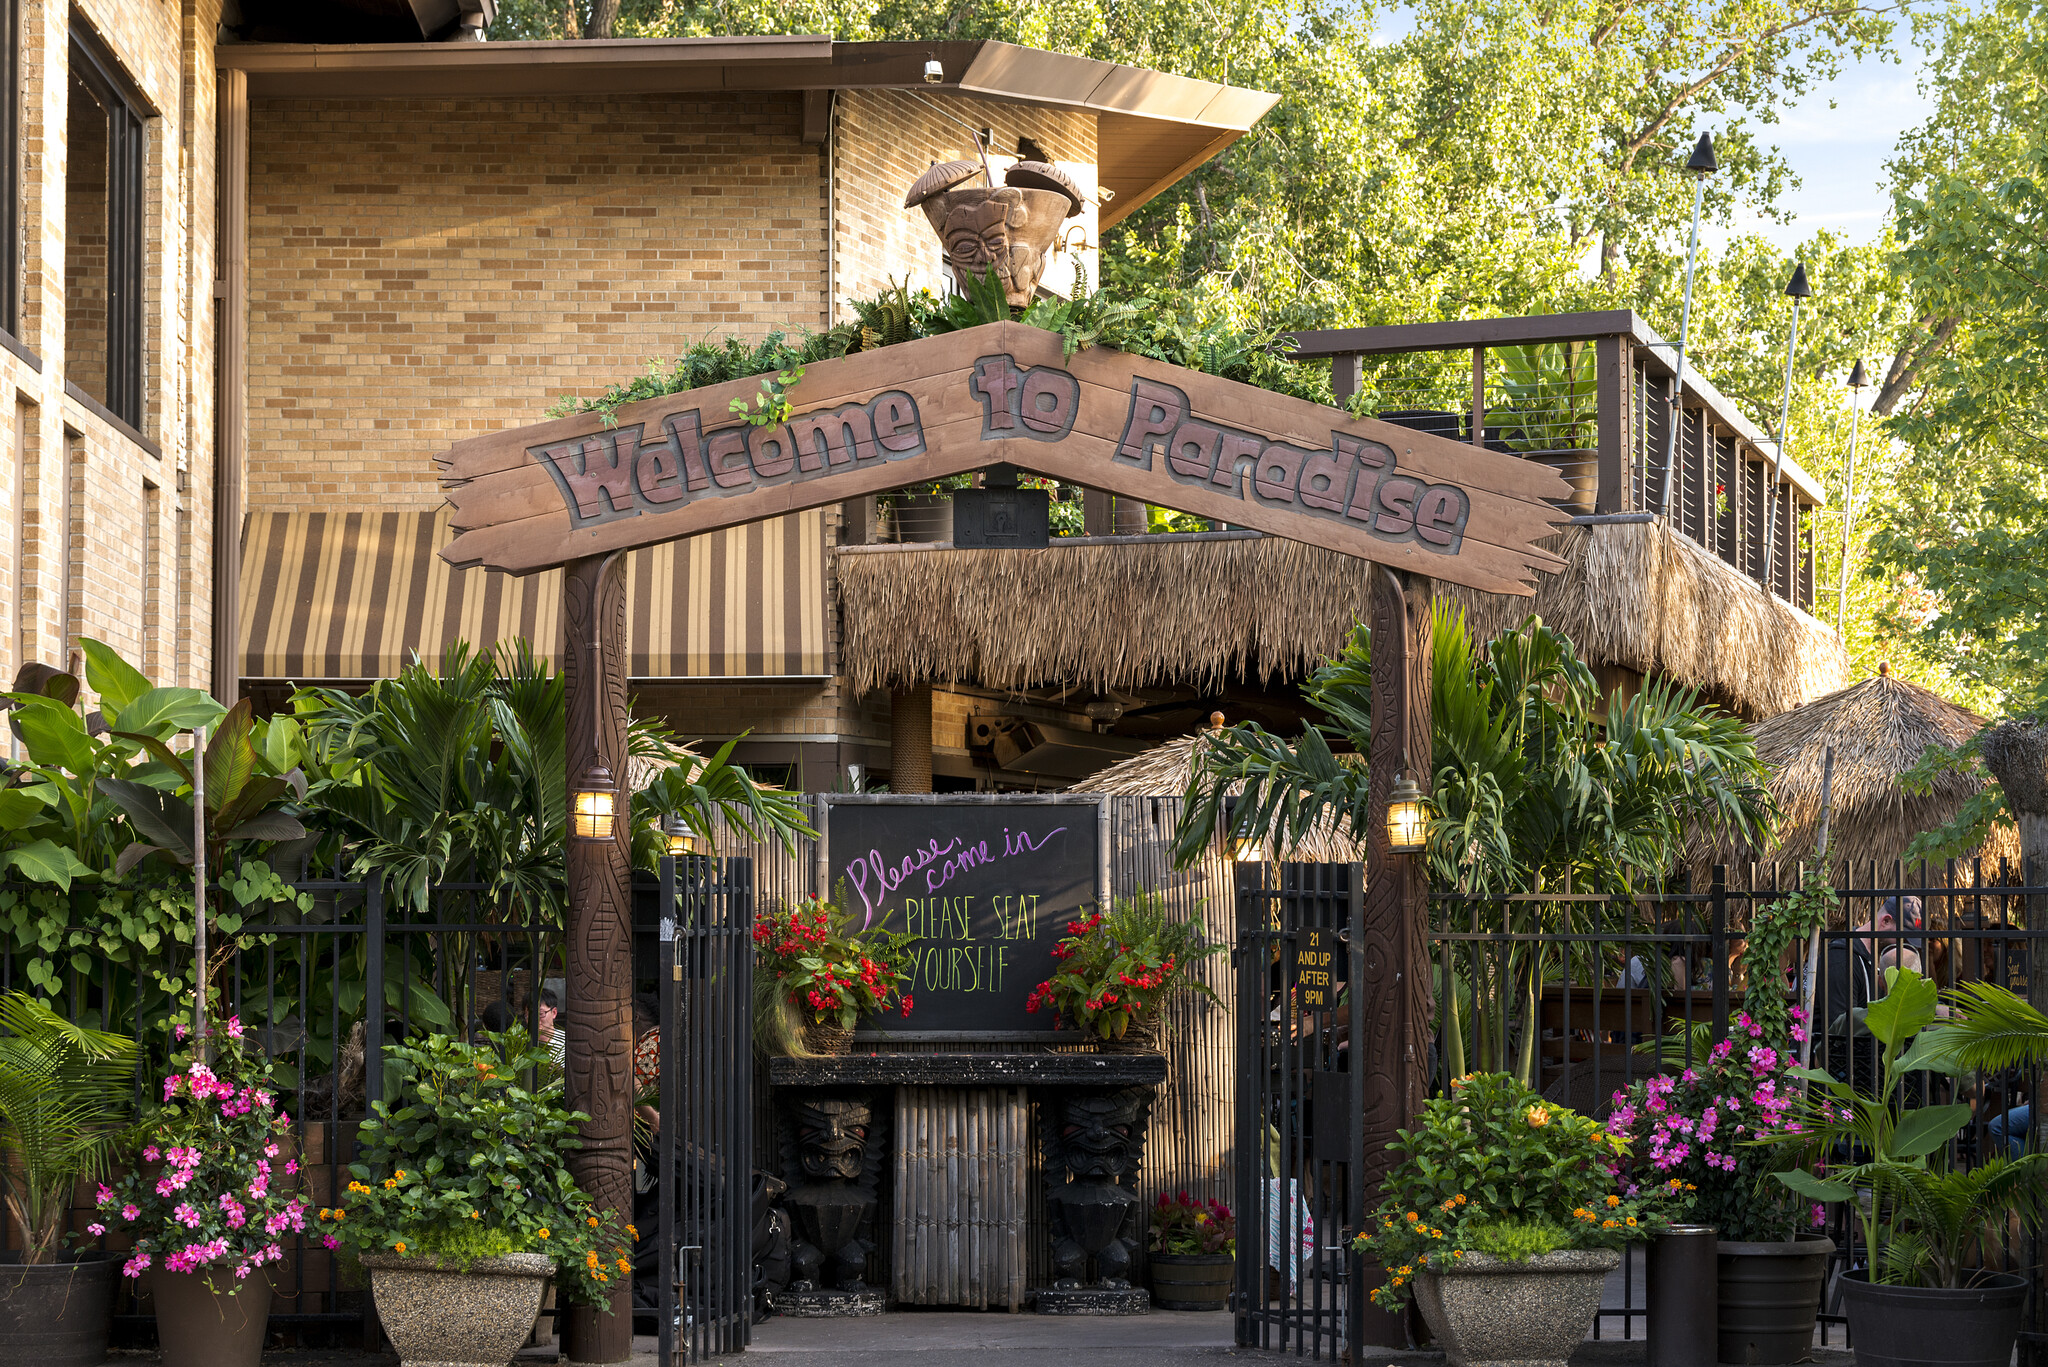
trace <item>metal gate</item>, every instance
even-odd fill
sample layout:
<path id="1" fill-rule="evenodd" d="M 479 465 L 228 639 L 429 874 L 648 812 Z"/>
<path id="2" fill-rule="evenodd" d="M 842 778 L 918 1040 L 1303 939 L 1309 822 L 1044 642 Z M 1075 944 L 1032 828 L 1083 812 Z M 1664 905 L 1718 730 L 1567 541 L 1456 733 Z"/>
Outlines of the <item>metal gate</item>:
<path id="1" fill-rule="evenodd" d="M 1346 1250 L 1364 1215 L 1362 1131 L 1351 1061 L 1354 1042 L 1365 1048 L 1365 1002 L 1347 986 L 1364 978 L 1351 929 L 1362 920 L 1364 878 L 1361 864 L 1236 864 L 1238 1057 L 1236 1121 L 1238 1246 L 1235 1322 L 1237 1344 L 1334 1359 L 1344 1352 L 1350 1327 L 1361 1324 L 1364 1290 L 1358 1260 Z"/>
<path id="2" fill-rule="evenodd" d="M 659 1126 L 655 1141 L 654 1224 L 655 1259 L 659 1363 L 694 1362 L 747 1347 L 754 1315 L 754 1245 L 769 1193 L 758 1189 L 752 1164 L 753 865 L 751 859 L 687 856 L 661 860 L 659 959 L 666 970 L 660 981 Z"/>

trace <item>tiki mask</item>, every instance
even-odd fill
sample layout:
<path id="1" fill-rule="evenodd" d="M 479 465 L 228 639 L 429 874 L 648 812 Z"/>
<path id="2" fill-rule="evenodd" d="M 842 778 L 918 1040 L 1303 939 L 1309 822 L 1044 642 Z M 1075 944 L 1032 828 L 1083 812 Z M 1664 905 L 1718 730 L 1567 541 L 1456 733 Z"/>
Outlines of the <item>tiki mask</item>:
<path id="1" fill-rule="evenodd" d="M 872 1116 L 867 1102 L 857 1100 L 817 1099 L 801 1101 L 795 1108 L 797 1154 L 803 1172 L 811 1178 L 853 1180 L 861 1175 Z"/>
<path id="2" fill-rule="evenodd" d="M 912 187 L 904 207 L 921 207 L 942 243 L 957 280 L 994 275 L 1012 307 L 1024 307 L 1033 300 L 1062 220 L 1081 211 L 1082 198 L 1070 179 L 1051 165 L 1026 162 L 1011 167 L 1003 187 L 952 188 L 982 173 L 978 163 L 964 161 L 935 166 Z"/>
<path id="3" fill-rule="evenodd" d="M 1139 1157 L 1137 1149 L 1145 1099 L 1141 1092 L 1128 1091 L 1106 1094 L 1077 1094 L 1066 1099 L 1059 1139 L 1068 1173 L 1076 1179 L 1115 1179 L 1135 1170 Z"/>

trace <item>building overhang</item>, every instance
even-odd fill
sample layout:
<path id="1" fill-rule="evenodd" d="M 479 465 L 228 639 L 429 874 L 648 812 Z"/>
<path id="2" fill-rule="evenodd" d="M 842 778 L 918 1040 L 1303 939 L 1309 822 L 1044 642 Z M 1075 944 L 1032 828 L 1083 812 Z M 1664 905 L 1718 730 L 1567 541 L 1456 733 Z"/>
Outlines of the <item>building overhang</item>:
<path id="1" fill-rule="evenodd" d="M 226 43 L 215 49 L 219 68 L 246 72 L 251 98 L 339 99 L 443 97 L 608 96 L 633 93 L 815 93 L 851 89 L 894 89 L 952 93 L 1019 104 L 1089 111 L 1098 115 L 1098 182 L 1115 196 L 1101 211 L 1101 226 L 1113 225 L 1229 146 L 1278 102 L 1278 95 L 994 41 L 922 43 L 840 43 L 819 35 L 546 42 L 408 43 L 350 45 Z M 942 64 L 943 80 L 927 82 L 924 66 L 933 59 Z"/>

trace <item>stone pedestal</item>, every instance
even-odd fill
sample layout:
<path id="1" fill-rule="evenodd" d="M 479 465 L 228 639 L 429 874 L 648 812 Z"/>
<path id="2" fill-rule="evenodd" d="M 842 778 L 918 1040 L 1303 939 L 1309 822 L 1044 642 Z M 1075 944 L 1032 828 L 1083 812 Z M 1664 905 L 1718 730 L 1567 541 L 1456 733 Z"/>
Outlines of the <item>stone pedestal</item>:
<path id="1" fill-rule="evenodd" d="M 1070 1316 L 1136 1316 L 1151 1314 L 1151 1294 L 1144 1288 L 1113 1289 L 1104 1287 L 1085 1287 L 1078 1289 L 1039 1288 L 1035 1293 L 1035 1308 L 1039 1314 Z"/>
<path id="2" fill-rule="evenodd" d="M 878 1316 L 885 1312 L 885 1293 L 878 1288 L 856 1292 L 836 1291 L 784 1291 L 773 1295 L 773 1306 L 778 1313 L 797 1318 L 825 1318 Z"/>

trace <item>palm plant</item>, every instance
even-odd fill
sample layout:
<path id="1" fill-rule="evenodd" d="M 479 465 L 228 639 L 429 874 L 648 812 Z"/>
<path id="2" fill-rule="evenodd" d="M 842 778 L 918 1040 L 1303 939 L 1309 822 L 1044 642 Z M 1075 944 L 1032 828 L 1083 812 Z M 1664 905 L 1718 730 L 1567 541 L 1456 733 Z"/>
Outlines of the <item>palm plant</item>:
<path id="1" fill-rule="evenodd" d="M 1678 860 L 1689 824 L 1721 825 L 1760 845 L 1777 815 L 1752 738 L 1738 720 L 1666 681 L 1650 680 L 1631 698 L 1603 694 L 1569 640 L 1534 616 L 1475 649 L 1459 607 L 1438 601 L 1432 620 L 1429 867 L 1435 887 L 1500 905 L 1503 933 L 1590 931 L 1583 919 L 1610 914 L 1599 903 L 1504 902 L 1500 899 L 1557 888 L 1628 895 L 1662 879 Z M 1191 863 L 1226 823 L 1232 836 L 1301 836 L 1330 819 L 1356 833 L 1368 829 L 1367 770 L 1337 748 L 1368 752 L 1372 723 L 1370 634 L 1361 624 L 1344 650 L 1315 673 L 1303 692 L 1329 719 L 1286 739 L 1250 722 L 1220 731 L 1199 750 L 1174 848 L 1179 863 Z M 1535 1031 L 1513 1025 L 1508 1003 L 1519 997 L 1524 1021 L 1533 1021 L 1535 997 L 1563 949 L 1513 940 L 1498 955 L 1475 957 L 1469 967 L 1478 1066 L 1532 1074 Z M 1446 1025 L 1451 1067 L 1463 1071 L 1468 1040 L 1455 1019 Z"/>
<path id="2" fill-rule="evenodd" d="M 1969 1258 L 1988 1223 L 2001 1228 L 2013 1216 L 2032 1229 L 2048 1211 L 2048 1191 L 2042 1183 L 2048 1155 L 2033 1153 L 2014 1160 L 1995 1158 L 1966 1171 L 1943 1165 L 1939 1154 L 1972 1117 L 1965 1104 L 1908 1106 L 1908 1075 L 1931 1068 L 1945 1070 L 1970 1043 L 1952 1035 L 1961 1025 L 1936 1029 L 1938 992 L 1933 982 L 1908 969 L 1891 969 L 1886 994 L 1861 1012 L 1861 1022 L 1879 1048 L 1878 1089 L 1867 1093 L 1818 1069 L 1793 1069 L 1810 1087 L 1799 1110 L 1801 1132 L 1793 1141 L 1812 1156 L 1847 1155 L 1845 1161 L 1829 1161 L 1824 1178 L 1798 1169 L 1773 1174 L 1776 1179 L 1811 1201 L 1851 1203 L 1862 1226 L 1873 1282 L 1953 1288 L 1969 1284 Z M 1995 1028 L 1980 1025 L 1979 1036 L 1997 1039 Z"/>
<path id="3" fill-rule="evenodd" d="M 0 1179 L 9 1215 L 23 1233 L 24 1262 L 31 1265 L 55 1262 L 72 1191 L 79 1178 L 98 1179 L 103 1173 L 134 1094 L 137 1042 L 131 1037 L 87 1029 L 74 1024 L 25 993 L 0 994 Z"/>

